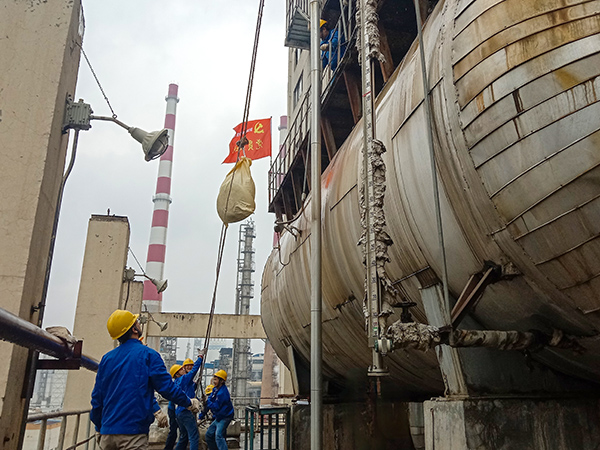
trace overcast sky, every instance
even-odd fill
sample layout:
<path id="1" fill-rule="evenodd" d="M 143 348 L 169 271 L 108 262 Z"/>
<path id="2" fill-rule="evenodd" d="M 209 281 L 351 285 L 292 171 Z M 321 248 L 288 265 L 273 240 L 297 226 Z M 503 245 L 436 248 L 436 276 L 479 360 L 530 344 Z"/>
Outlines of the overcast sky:
<path id="1" fill-rule="evenodd" d="M 221 222 L 214 207 L 218 190 L 231 165 L 222 165 L 234 128 L 242 119 L 259 0 L 231 0 L 225 1 L 191 0 L 84 0 L 85 30 L 83 46 L 119 119 L 130 125 L 150 131 L 163 128 L 168 84 L 174 82 L 180 86 L 175 134 L 170 216 L 167 243 L 165 275 L 170 285 L 163 295 L 163 311 L 208 312 L 215 279 L 215 266 Z M 130 246 L 140 261 L 145 265 L 152 216 L 158 161 L 145 162 L 139 145 L 121 127 L 105 122 L 94 122 L 92 130 L 81 132 L 75 167 L 67 183 L 61 213 L 44 326 L 62 325 L 72 329 L 88 223 L 90 215 L 110 213 L 129 217 L 131 232 Z M 250 120 L 273 116 L 274 154 L 277 150 L 279 116 L 286 114 L 287 50 L 284 46 L 285 2 L 266 1 L 260 38 L 250 113 Z M 250 313 L 259 314 L 260 279 L 264 263 L 271 249 L 274 216 L 268 213 L 267 178 L 269 158 L 253 162 L 252 172 L 256 185 L 256 251 L 255 296 Z M 216 312 L 234 313 L 238 224 L 229 227 L 218 293 Z M 82 56 L 76 98 L 83 98 L 98 116 L 111 114 Z M 129 265 L 137 269 L 135 261 L 129 257 Z"/>

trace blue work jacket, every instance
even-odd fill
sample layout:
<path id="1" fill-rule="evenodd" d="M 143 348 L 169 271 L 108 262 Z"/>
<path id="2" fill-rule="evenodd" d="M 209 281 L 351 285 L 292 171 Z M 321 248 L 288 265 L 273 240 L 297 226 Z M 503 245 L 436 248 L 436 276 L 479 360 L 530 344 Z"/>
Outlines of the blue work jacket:
<path id="1" fill-rule="evenodd" d="M 223 385 L 218 388 L 214 388 L 210 395 L 207 397 L 206 404 L 208 409 L 212 412 L 213 416 L 216 420 L 228 419 L 232 419 L 234 415 L 234 409 L 231 401 L 230 394 L 226 385 Z"/>
<path id="2" fill-rule="evenodd" d="M 193 366 L 191 370 L 186 374 L 176 379 L 176 382 L 181 389 L 185 392 L 188 397 L 194 398 L 196 394 L 196 386 L 193 381 L 195 376 L 199 370 L 201 366 L 202 362 L 202 357 L 198 357 Z M 186 408 L 178 403 L 176 409 L 176 414 L 178 414 Z"/>
<path id="3" fill-rule="evenodd" d="M 154 391 L 158 392 L 164 397 L 179 404 L 188 406 L 192 403 L 186 394 L 174 384 L 159 354 L 154 350 L 145 346 L 138 339 L 130 339 L 104 355 L 100 363 L 91 399 L 92 408 L 90 417 L 100 434 L 147 434 L 154 419 L 155 403 Z"/>

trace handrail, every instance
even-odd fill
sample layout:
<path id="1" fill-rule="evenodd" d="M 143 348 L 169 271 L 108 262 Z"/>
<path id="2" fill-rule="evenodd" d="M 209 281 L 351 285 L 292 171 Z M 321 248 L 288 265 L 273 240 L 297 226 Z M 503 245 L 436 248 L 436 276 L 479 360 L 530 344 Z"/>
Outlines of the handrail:
<path id="1" fill-rule="evenodd" d="M 276 158 L 274 160 L 269 171 L 269 204 L 273 200 L 292 164 L 299 150 L 300 145 L 309 132 L 309 128 L 310 124 L 308 120 L 310 87 L 308 88 L 288 131 L 287 135 Z"/>
<path id="2" fill-rule="evenodd" d="M 68 347 L 57 337 L 28 321 L 11 313 L 0 307 L 0 339 L 7 341 L 20 346 L 40 351 L 41 353 L 59 358 L 70 358 L 74 356 L 73 350 Z M 81 355 L 81 365 L 85 368 L 92 371 L 97 372 L 99 363 L 98 361 L 85 355 Z"/>
<path id="3" fill-rule="evenodd" d="M 40 413 L 29 415 L 26 420 L 28 423 L 41 420 L 61 417 L 65 417 L 75 415 L 79 415 L 89 413 L 92 409 L 81 409 L 83 410 L 65 411 L 58 411 L 46 413 Z"/>
<path id="4" fill-rule="evenodd" d="M 245 410 L 245 435 L 244 450 L 254 450 L 255 431 L 258 431 L 258 435 L 260 442 L 260 450 L 281 450 L 279 437 L 280 425 L 284 428 L 285 432 L 284 441 L 284 450 L 291 450 L 291 436 L 290 427 L 291 423 L 290 416 L 290 408 L 287 406 L 268 406 L 248 405 Z M 265 447 L 265 436 L 267 441 Z"/>
<path id="5" fill-rule="evenodd" d="M 47 413 L 42 413 L 29 415 L 26 420 L 27 423 L 41 421 L 40 430 L 38 441 L 37 450 L 44 450 L 45 446 L 47 430 L 48 420 L 54 418 L 62 418 L 59 433 L 59 438 L 56 450 L 63 450 L 65 445 L 66 430 L 68 417 L 75 416 L 76 420 L 73 428 L 72 443 L 66 450 L 73 450 L 86 443 L 86 450 L 88 450 L 88 442 L 94 438 L 95 432 L 90 435 L 91 427 L 91 419 L 89 416 L 86 434 L 90 436 L 77 443 L 81 421 L 81 416 L 85 414 L 91 414 L 91 409 L 82 409 L 84 410 L 64 411 L 59 411 Z M 93 441 L 93 450 L 95 450 L 95 441 Z"/>

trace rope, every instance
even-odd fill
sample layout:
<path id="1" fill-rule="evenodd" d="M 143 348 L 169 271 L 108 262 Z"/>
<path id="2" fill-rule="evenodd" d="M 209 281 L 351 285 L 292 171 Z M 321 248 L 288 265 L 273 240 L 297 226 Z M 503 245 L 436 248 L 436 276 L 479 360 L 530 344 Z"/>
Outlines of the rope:
<path id="1" fill-rule="evenodd" d="M 112 114 L 112 118 L 116 120 L 117 116 L 113 109 L 105 92 L 87 56 L 83 48 L 79 42 L 75 41 L 76 45 L 80 47 L 82 53 L 91 71 L 92 75 L 93 75 L 104 98 Z"/>
<path id="2" fill-rule="evenodd" d="M 216 275 L 211 306 L 204 345 L 202 363 L 200 369 L 194 379 L 197 383 L 197 389 L 196 394 L 200 393 L 202 398 L 205 398 L 205 393 L 201 382 L 209 346 L 217 295 L 217 291 L 228 225 L 225 223 L 222 224 L 216 267 Z M 250 71 L 243 115 L 241 135 L 239 140 L 236 145 L 241 149 L 238 151 L 236 165 L 240 158 L 240 150 L 245 155 L 244 147 L 247 142 L 246 136 L 248 118 L 253 84 L 257 52 L 264 5 L 264 0 L 260 0 L 251 63 Z M 234 170 L 229 188 L 225 209 L 225 215 L 226 215 L 234 179 L 235 175 Z"/>
<path id="3" fill-rule="evenodd" d="M 254 76 L 257 52 L 260 33 L 264 4 L 264 0 L 260 0 L 256 27 L 255 32 L 255 36 L 249 77 L 245 103 L 242 122 L 242 127 L 240 137 L 240 139 L 237 144 L 241 151 L 244 151 L 244 147 L 247 142 L 245 137 L 247 130 L 249 111 L 251 99 Z M 238 160 L 239 158 L 239 150 L 238 152 Z"/>

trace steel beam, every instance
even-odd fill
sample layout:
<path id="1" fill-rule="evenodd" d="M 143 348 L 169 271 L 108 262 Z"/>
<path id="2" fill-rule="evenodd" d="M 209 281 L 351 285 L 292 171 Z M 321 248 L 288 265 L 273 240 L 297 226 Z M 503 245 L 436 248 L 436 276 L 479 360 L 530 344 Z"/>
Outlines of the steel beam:
<path id="1" fill-rule="evenodd" d="M 200 338 L 205 337 L 209 314 L 199 313 L 153 313 L 152 316 L 156 322 L 165 322 L 169 325 L 163 332 L 155 322 L 150 321 L 146 324 L 148 336 L 155 336 L 189 338 L 194 337 Z M 215 314 L 213 320 L 211 332 L 211 338 L 242 339 L 266 339 L 266 335 L 263 328 L 260 315 Z"/>

